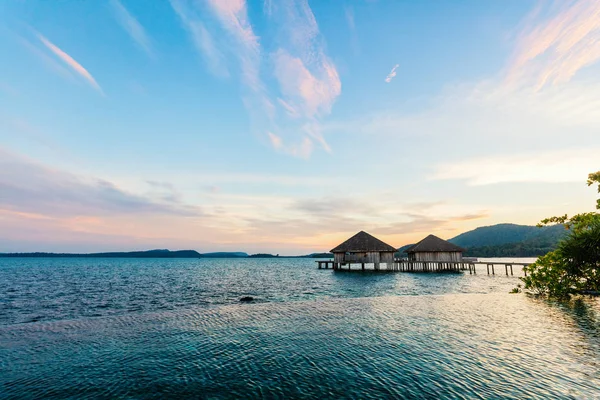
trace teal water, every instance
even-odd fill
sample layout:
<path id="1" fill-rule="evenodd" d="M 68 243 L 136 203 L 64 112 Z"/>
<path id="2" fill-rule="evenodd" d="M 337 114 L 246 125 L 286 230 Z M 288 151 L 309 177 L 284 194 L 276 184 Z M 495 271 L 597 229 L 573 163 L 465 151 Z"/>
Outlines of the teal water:
<path id="1" fill-rule="evenodd" d="M 334 273 L 330 270 L 318 270 L 313 259 L 118 259 L 24 258 L 16 259 L 0 258 L 0 325 L 105 316 L 237 304 L 240 297 L 248 295 L 255 297 L 256 302 L 283 302 L 329 298 L 368 297 L 399 295 L 433 295 L 459 293 L 506 293 L 514 287 L 516 280 L 505 276 L 501 266 L 496 267 L 497 275 L 492 278 L 486 275 L 485 267 L 480 266 L 478 275 L 462 279 L 463 274 L 407 274 L 366 272 Z M 521 271 L 515 267 L 515 275 Z"/>
<path id="2" fill-rule="evenodd" d="M 0 261 L 0 398 L 482 398 L 600 398 L 600 306 L 596 299 L 560 304 L 507 293 L 518 280 L 501 276 L 458 274 L 347 273 L 316 269 L 313 260 L 149 260 L 17 259 Z M 241 295 L 255 295 L 259 303 L 238 304 Z"/>

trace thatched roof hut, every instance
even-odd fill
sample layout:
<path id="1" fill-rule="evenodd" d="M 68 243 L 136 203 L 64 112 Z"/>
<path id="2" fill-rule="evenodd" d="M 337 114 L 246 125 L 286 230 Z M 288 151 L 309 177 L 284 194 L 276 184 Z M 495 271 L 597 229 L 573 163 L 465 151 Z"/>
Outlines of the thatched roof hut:
<path id="1" fill-rule="evenodd" d="M 396 251 L 394 247 L 388 244 L 363 231 L 356 234 L 330 251 L 333 253 L 348 252 L 365 252 L 372 251 L 379 252 Z"/>
<path id="2" fill-rule="evenodd" d="M 409 256 L 409 260 L 420 261 L 453 261 L 458 262 L 462 261 L 462 254 L 465 250 L 460 247 L 438 237 L 434 235 L 429 235 L 421 241 L 405 250 L 405 251 Z"/>
<path id="3" fill-rule="evenodd" d="M 392 246 L 363 231 L 361 231 L 330 251 L 334 254 L 334 268 L 340 265 L 356 263 L 362 264 L 364 270 L 364 264 L 374 264 L 375 269 L 379 269 L 380 263 L 386 263 L 386 265 L 392 265 L 394 261 L 394 252 L 397 250 Z"/>

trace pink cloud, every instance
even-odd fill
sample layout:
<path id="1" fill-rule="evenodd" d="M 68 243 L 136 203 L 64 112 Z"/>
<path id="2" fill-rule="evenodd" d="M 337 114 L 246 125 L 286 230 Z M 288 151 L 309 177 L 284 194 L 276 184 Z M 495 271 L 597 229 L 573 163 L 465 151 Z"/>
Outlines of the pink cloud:
<path id="1" fill-rule="evenodd" d="M 270 132 L 267 132 L 267 134 L 272 146 L 276 149 L 280 149 L 283 147 L 283 143 L 282 138 Z"/>
<path id="2" fill-rule="evenodd" d="M 277 132 L 277 139 L 267 134 L 272 147 L 287 154 L 306 158 L 313 149 L 313 143 L 318 143 L 325 151 L 330 151 L 319 126 L 320 119 L 329 114 L 336 99 L 341 93 L 341 82 L 336 67 L 326 55 L 316 20 L 308 3 L 304 0 L 277 2 L 264 2 L 264 10 L 279 32 L 276 36 L 282 38 L 277 44 L 279 50 L 272 54 L 267 63 L 262 63 L 264 55 L 260 41 L 250 21 L 247 2 L 243 0 L 208 0 L 204 3 L 181 0 L 171 0 L 171 4 L 184 23 L 185 27 L 193 34 L 196 45 L 208 59 L 219 60 L 219 65 L 224 66 L 225 55 L 231 56 L 232 60 L 227 60 L 233 68 L 238 67 L 241 73 L 242 91 L 242 100 L 251 117 L 252 130 L 256 132 Z M 276 93 L 264 84 L 262 77 L 266 70 L 265 66 L 274 68 L 267 71 L 274 74 L 279 84 L 280 93 Z M 202 23 L 207 17 L 203 4 L 207 4 L 208 14 L 214 14 L 219 24 Z M 213 39 L 218 38 L 219 50 Z M 295 136 L 292 140 L 286 139 Z"/>
<path id="3" fill-rule="evenodd" d="M 558 84 L 567 82 L 581 69 L 597 62 L 600 58 L 600 0 L 582 0 L 578 2 L 563 2 L 550 19 L 540 20 L 538 16 L 539 10 L 527 19 L 528 23 L 518 37 L 518 43 L 507 72 L 507 82 L 531 83 L 538 91 L 549 84 Z"/>
<path id="4" fill-rule="evenodd" d="M 322 114 L 328 114 L 335 100 L 341 94 L 341 84 L 339 77 L 335 68 L 327 59 L 319 66 L 318 77 L 311 73 L 300 58 L 294 57 L 281 48 L 274 56 L 275 60 L 275 75 L 281 88 L 282 93 L 288 97 L 297 100 L 302 106 L 303 113 L 305 117 L 312 118 Z"/>
<path id="5" fill-rule="evenodd" d="M 41 214 L 28 212 L 22 212 L 4 209 L 0 209 L 0 219 L 15 217 L 30 220 L 52 220 L 55 218 Z"/>
<path id="6" fill-rule="evenodd" d="M 292 105 L 280 98 L 278 98 L 278 103 L 285 109 L 289 116 L 293 118 L 297 118 L 299 115 L 298 111 Z"/>
<path id="7" fill-rule="evenodd" d="M 399 64 L 396 64 L 392 69 L 385 79 L 385 82 L 390 83 L 395 76 L 397 75 L 396 71 L 399 66 Z"/>
<path id="8" fill-rule="evenodd" d="M 90 85 L 102 94 L 104 94 L 101 88 L 98 84 L 94 78 L 85 68 L 69 55 L 51 42 L 46 38 L 40 34 L 38 36 L 42 43 L 78 74 L 84 78 Z"/>
<path id="9" fill-rule="evenodd" d="M 273 2 L 270 17 L 279 24 L 279 36 L 286 38 L 280 42 L 278 50 L 272 53 L 273 71 L 279 85 L 281 105 L 294 121 L 278 121 L 279 129 L 288 136 L 302 136 L 301 140 L 296 140 L 297 145 L 289 153 L 304 158 L 308 157 L 313 149 L 313 143 L 318 143 L 323 150 L 330 152 L 331 150 L 321 132 L 321 120 L 331 113 L 335 101 L 341 94 L 341 81 L 335 65 L 326 54 L 324 41 L 320 33 L 317 21 L 307 1 L 303 0 L 282 2 Z M 290 114 L 286 105 L 292 105 L 296 113 Z"/>
<path id="10" fill-rule="evenodd" d="M 288 154 L 292 156 L 305 159 L 309 158 L 313 150 L 313 143 L 311 139 L 305 136 L 300 142 L 291 144 L 286 144 L 280 136 L 276 135 L 271 132 L 267 132 L 267 135 L 271 144 L 273 148 L 283 153 Z"/>

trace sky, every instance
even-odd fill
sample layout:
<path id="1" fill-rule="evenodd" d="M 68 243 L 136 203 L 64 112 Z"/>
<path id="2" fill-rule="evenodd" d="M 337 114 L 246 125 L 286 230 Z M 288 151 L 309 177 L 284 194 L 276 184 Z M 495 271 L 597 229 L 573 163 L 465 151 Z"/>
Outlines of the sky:
<path id="1" fill-rule="evenodd" d="M 477 227 L 507 222 L 532 225 L 546 217 L 594 210 L 596 192 L 585 185 L 587 174 L 600 168 L 600 0 L 407 1 L 205 0 L 137 1 L 133 0 L 79 1 L 6 0 L 0 3 L 0 252 L 48 251 L 71 252 L 138 250 L 158 248 L 298 254 L 326 251 L 362 229 L 397 247 L 412 243 L 432 233 L 446 239 Z"/>

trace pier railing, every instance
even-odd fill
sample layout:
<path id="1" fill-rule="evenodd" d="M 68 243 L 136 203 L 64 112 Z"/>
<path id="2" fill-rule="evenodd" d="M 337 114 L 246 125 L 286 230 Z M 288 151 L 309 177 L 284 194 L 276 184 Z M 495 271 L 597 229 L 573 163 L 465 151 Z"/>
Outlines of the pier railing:
<path id="1" fill-rule="evenodd" d="M 427 261 L 420 261 L 401 259 L 395 259 L 393 263 L 385 264 L 385 268 L 381 268 L 380 263 L 374 264 L 374 271 L 381 271 L 414 272 L 426 272 L 469 271 L 469 274 L 477 274 L 477 265 L 481 266 L 485 265 L 487 274 L 495 275 L 495 266 L 504 266 L 506 276 L 514 276 L 513 266 L 519 266 L 523 268 L 523 272 L 527 277 L 526 267 L 532 263 L 516 262 L 490 261 L 476 261 L 472 260 L 458 261 L 439 261 L 435 260 Z M 355 263 L 351 262 L 337 263 L 332 260 L 323 261 L 317 259 L 318 269 L 329 269 L 330 267 L 334 270 L 345 271 L 362 271 L 367 270 L 364 263 Z"/>

